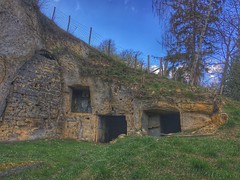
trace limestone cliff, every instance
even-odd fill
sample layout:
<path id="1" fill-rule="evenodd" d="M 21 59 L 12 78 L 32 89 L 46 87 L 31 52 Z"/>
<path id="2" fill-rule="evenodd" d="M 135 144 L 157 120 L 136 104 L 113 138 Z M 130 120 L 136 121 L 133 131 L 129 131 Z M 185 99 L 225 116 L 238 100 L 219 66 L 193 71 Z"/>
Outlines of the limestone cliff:
<path id="1" fill-rule="evenodd" d="M 0 27 L 1 25 L 0 39 L 1 43 L 0 44 L 0 88 L 1 89 L 0 96 L 0 116 L 1 116 L 6 105 L 6 98 L 9 93 L 10 87 L 17 73 L 22 65 L 34 55 L 36 49 L 41 49 L 43 45 L 42 45 L 38 30 L 39 29 L 38 24 L 36 12 L 30 4 L 29 6 L 21 1 L 1 0 L 0 3 Z"/>
<path id="2" fill-rule="evenodd" d="M 129 68 L 123 63 L 108 57 L 62 30 L 42 14 L 34 0 L 0 0 L 0 24 L 2 28 L 0 34 L 0 140 L 20 140 L 40 138 L 70 138 L 104 142 L 110 141 L 121 134 L 133 134 L 138 131 L 157 136 L 170 133 L 202 128 L 208 125 L 223 123 L 226 118 L 221 115 L 221 108 L 216 96 L 206 91 L 186 86 L 176 82 L 158 78 L 140 71 Z"/>

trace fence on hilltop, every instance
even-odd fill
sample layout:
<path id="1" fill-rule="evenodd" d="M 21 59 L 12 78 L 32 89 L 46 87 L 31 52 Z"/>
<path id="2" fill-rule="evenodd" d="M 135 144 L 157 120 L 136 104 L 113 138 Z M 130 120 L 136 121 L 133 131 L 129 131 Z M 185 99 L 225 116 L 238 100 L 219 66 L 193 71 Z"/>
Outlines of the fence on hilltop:
<path id="1" fill-rule="evenodd" d="M 55 22 L 59 27 L 69 33 L 95 48 L 97 48 L 103 41 L 107 39 L 108 38 L 105 38 L 94 30 L 93 27 L 88 27 L 82 24 L 73 18 L 69 15 L 68 15 L 54 7 L 52 13 L 50 14 L 45 14 L 48 18 Z M 139 61 L 137 54 L 136 56 L 135 54 L 134 62 L 132 66 L 133 68 L 138 69 L 136 68 L 141 69 L 148 72 L 157 73 L 161 76 L 164 74 L 164 69 L 166 69 L 166 64 L 163 59 L 162 57 L 157 57 L 153 55 L 147 55 L 145 59 L 147 60 L 143 61 L 145 60 Z M 110 55 L 111 41 L 109 39 L 107 54 Z M 125 49 L 117 45 L 115 45 L 115 46 L 118 51 L 119 52 L 127 49 Z"/>

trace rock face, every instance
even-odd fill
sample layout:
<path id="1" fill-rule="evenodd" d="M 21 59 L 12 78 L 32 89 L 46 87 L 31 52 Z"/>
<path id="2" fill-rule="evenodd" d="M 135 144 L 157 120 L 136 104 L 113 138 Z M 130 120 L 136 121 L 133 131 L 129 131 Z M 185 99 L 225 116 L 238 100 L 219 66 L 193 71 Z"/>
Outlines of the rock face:
<path id="1" fill-rule="evenodd" d="M 38 53 L 30 60 L 25 63 L 19 70 L 19 72 L 12 83 L 9 95 L 8 95 L 6 108 L 3 114 L 3 124 L 0 128 L 1 133 L 0 138 L 6 140 L 14 140 L 33 139 L 37 137 L 47 137 L 56 136 L 59 128 L 59 122 L 61 110 L 62 98 L 62 88 L 60 71 L 60 67 L 56 60 L 47 58 L 42 55 Z M 10 126 L 10 129 L 5 127 Z"/>
<path id="2" fill-rule="evenodd" d="M 202 101 L 192 101 L 184 99 L 176 99 L 166 100 L 153 98 L 146 100 L 138 99 L 130 85 L 123 84 L 115 80 L 107 81 L 99 76 L 92 76 L 89 61 L 93 61 L 90 57 L 90 52 L 95 51 L 81 41 L 74 38 L 57 27 L 39 12 L 34 1 L 16 0 L 1 0 L 0 5 L 0 24 L 3 29 L 0 33 L 0 141 L 35 139 L 38 138 L 66 138 L 86 140 L 100 142 L 108 142 L 122 134 L 135 134 L 141 130 L 148 135 L 159 136 L 163 134 L 201 128 L 212 123 L 218 122 L 224 123 L 224 119 L 219 109 L 216 111 L 214 100 Z M 109 60 L 105 59 L 101 65 L 103 68 L 109 66 Z M 99 61 L 96 60 L 95 65 L 99 67 Z"/>
<path id="3" fill-rule="evenodd" d="M 10 87 L 13 80 L 21 66 L 29 59 L 32 57 L 36 49 L 40 49 L 42 46 L 40 38 L 38 34 L 38 26 L 36 17 L 36 13 L 31 5 L 25 4 L 21 1 L 13 0 L 0 0 L 0 24 L 1 28 L 0 37 L 0 89 L 0 116 L 1 116 L 6 105 L 6 98 L 9 92 Z"/>

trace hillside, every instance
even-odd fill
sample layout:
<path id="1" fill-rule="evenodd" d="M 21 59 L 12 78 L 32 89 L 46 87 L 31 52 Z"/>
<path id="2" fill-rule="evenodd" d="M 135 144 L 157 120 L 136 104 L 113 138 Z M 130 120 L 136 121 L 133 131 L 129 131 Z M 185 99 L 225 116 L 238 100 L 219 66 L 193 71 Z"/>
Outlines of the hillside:
<path id="1" fill-rule="evenodd" d="M 67 58 L 71 57 L 77 61 L 81 75 L 89 77 L 98 77 L 106 81 L 119 83 L 127 86 L 135 91 L 136 91 L 136 96 L 140 98 L 168 98 L 172 97 L 172 99 L 176 97 L 179 98 L 187 98 L 191 100 L 203 100 L 207 101 L 213 98 L 214 93 L 205 88 L 188 86 L 188 85 L 162 77 L 162 78 L 155 74 L 150 74 L 140 70 L 128 67 L 124 62 L 119 59 L 114 58 L 103 53 L 93 47 L 90 46 L 79 39 L 59 28 L 54 22 L 49 19 L 38 10 L 38 16 L 39 22 L 41 29 L 42 39 L 46 39 L 45 43 L 47 48 L 53 55 L 59 59 L 63 56 Z"/>
<path id="2" fill-rule="evenodd" d="M 10 174 L 3 177 L 6 179 L 44 179 L 48 178 L 55 179 L 160 179 L 239 179 L 240 165 L 239 153 L 240 147 L 240 103 L 228 100 L 225 107 L 230 117 L 229 122 L 218 131 L 216 135 L 203 137 L 165 137 L 157 138 L 146 136 L 141 137 L 135 136 L 119 139 L 113 144 L 98 144 L 80 141 L 82 142 L 67 140 L 43 140 L 23 142 L 7 143 L 0 143 L 0 151 L 1 155 L 0 164 L 0 177 L 5 171 Z M 26 168 L 20 173 L 13 175 L 17 170 L 9 171 L 9 169 L 19 167 L 27 167 L 34 163 L 42 162 L 37 168 Z"/>
<path id="3" fill-rule="evenodd" d="M 4 30 L 0 32 L 0 54 L 0 83 L 0 137 L 0 141 L 18 141 L 42 138 L 60 138 L 84 140 L 98 142 L 108 142 L 123 134 L 131 135 L 142 134 L 157 136 L 164 134 L 181 132 L 185 133 L 193 131 L 197 134 L 213 134 L 219 126 L 227 121 L 227 116 L 223 111 L 221 98 L 204 88 L 190 86 L 165 78 L 160 78 L 156 75 L 137 69 L 130 68 L 120 60 L 107 56 L 61 29 L 52 21 L 41 13 L 35 0 L 2 0 L 0 4 L 2 14 L 0 21 Z"/>
<path id="4" fill-rule="evenodd" d="M 107 56 L 61 29 L 49 19 L 40 12 L 35 0 L 0 0 L 0 23 L 3 28 L 0 34 L 0 167 L 0 179 L 167 179 L 239 179 L 240 173 L 240 161 L 239 157 L 240 145 L 240 103 L 218 96 L 204 88 L 190 86 L 138 70 L 127 67 L 122 61 Z"/>

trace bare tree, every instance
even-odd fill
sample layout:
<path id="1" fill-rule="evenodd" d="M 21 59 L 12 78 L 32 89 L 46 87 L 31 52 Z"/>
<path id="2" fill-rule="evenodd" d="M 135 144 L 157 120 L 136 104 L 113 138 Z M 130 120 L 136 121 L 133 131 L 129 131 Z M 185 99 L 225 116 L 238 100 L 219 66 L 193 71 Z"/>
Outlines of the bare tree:
<path id="1" fill-rule="evenodd" d="M 229 0 L 225 2 L 221 16 L 219 18 L 220 20 L 216 23 L 217 33 L 219 38 L 218 38 L 220 43 L 219 44 L 220 48 L 219 49 L 219 53 L 220 57 L 224 60 L 221 63 L 223 64 L 223 68 L 221 80 L 219 93 L 223 95 L 224 86 L 227 79 L 227 73 L 228 73 L 230 69 L 230 65 L 235 54 L 237 49 L 238 37 L 239 30 L 240 24 L 240 16 L 239 12 L 240 6 L 240 2 L 236 0 Z"/>
<path id="2" fill-rule="evenodd" d="M 102 52 L 106 54 L 111 56 L 115 56 L 117 54 L 117 50 L 114 40 L 110 39 L 105 39 L 107 40 L 103 40 L 97 48 L 98 49 Z"/>
<path id="3" fill-rule="evenodd" d="M 125 49 L 127 50 L 122 50 L 124 51 L 120 52 L 118 56 L 120 60 L 123 60 L 128 66 L 133 68 L 133 67 L 137 66 L 137 68 L 141 67 L 142 65 L 142 59 L 141 61 L 140 57 L 142 54 L 143 53 L 139 51 L 135 51 L 132 49 Z"/>

